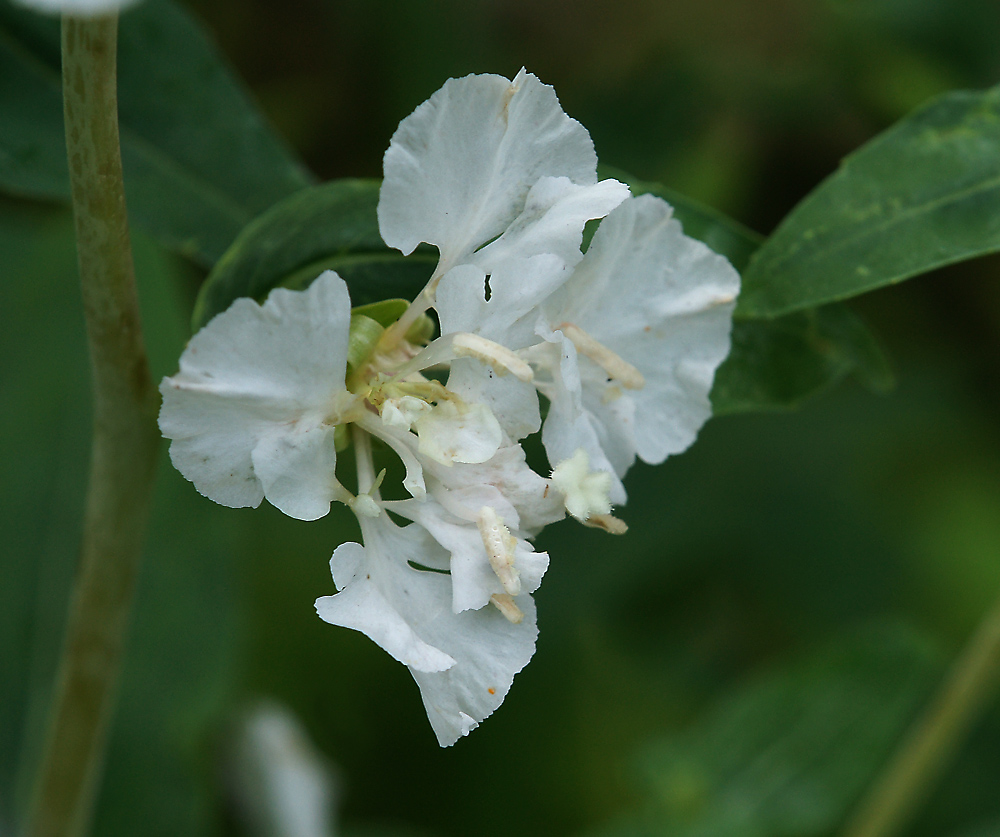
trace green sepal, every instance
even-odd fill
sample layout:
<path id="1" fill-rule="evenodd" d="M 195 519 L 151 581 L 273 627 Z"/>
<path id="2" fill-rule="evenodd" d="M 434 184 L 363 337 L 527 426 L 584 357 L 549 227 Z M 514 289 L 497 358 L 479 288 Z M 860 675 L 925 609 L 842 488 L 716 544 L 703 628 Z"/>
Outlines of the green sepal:
<path id="1" fill-rule="evenodd" d="M 371 356 L 375 347 L 385 330 L 379 322 L 364 314 L 352 313 L 350 321 L 350 326 L 347 359 L 348 374 L 360 368 Z"/>
<path id="2" fill-rule="evenodd" d="M 383 328 L 387 328 L 399 319 L 411 303 L 404 299 L 387 299 L 380 301 L 352 307 L 352 316 L 362 315 L 371 319 L 380 324 Z"/>
<path id="3" fill-rule="evenodd" d="M 386 329 L 400 319 L 410 305 L 409 301 L 402 299 L 387 299 L 380 301 L 357 306 L 352 309 L 352 315 L 362 314 L 376 321 Z M 433 319 L 426 314 L 422 314 L 413 323 L 404 336 L 407 341 L 416 345 L 424 345 L 432 339 L 436 327 Z"/>
<path id="4" fill-rule="evenodd" d="M 345 424 L 335 426 L 333 436 L 334 440 L 335 450 L 339 453 L 347 449 L 350 445 L 350 430 L 349 425 Z"/>

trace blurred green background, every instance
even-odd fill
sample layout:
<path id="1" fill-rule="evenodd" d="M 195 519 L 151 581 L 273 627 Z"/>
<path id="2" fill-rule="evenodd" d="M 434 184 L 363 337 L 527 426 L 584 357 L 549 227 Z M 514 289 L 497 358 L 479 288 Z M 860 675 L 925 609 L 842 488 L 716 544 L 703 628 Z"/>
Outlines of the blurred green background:
<path id="1" fill-rule="evenodd" d="M 321 623 L 311 603 L 334 590 L 327 563 L 334 546 L 357 531 L 344 513 L 308 525 L 270 509 L 230 511 L 201 498 L 163 459 L 122 692 L 94 834 L 245 834 L 229 800 L 225 764 L 233 720 L 262 695 L 286 702 L 338 772 L 343 829 L 349 834 L 823 835 L 833 833 L 1000 588 L 1000 258 L 953 267 L 859 299 L 852 305 L 881 337 L 897 371 L 897 389 L 880 397 L 846 383 L 795 412 L 713 419 L 690 451 L 657 468 L 637 466 L 627 479 L 629 535 L 617 539 L 563 522 L 542 535 L 553 564 L 539 591 L 539 649 L 496 715 L 450 750 L 438 750 L 409 673 L 364 637 Z M 589 128 L 602 161 L 689 194 L 765 234 L 850 151 L 937 92 L 994 85 L 1000 77 L 1000 7 L 992 0 L 662 0 L 411 2 L 383 0 L 200 0 L 186 5 L 201 18 L 274 125 L 319 177 L 379 176 L 382 154 L 398 121 L 450 76 L 489 71 L 511 76 L 523 65 L 556 88 L 565 109 Z M 0 834 L 22 809 L 39 740 L 77 545 L 88 445 L 88 374 L 68 212 L 58 206 L 0 199 L 2 281 L 0 480 Z M 923 808 L 911 835 L 1000 835 L 1000 710 L 998 706 L 982 721 Z M 138 234 L 135 243 L 144 318 L 156 377 L 175 371 L 201 272 Z"/>

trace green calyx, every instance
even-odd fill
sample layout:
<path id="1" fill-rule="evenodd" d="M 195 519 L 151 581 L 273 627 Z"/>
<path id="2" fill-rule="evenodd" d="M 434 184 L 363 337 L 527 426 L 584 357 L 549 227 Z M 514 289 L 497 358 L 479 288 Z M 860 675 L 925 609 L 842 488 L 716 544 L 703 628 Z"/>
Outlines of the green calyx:
<path id="1" fill-rule="evenodd" d="M 363 367 L 371 358 L 379 341 L 386 329 L 400 318 L 410 304 L 406 299 L 389 299 L 352 308 L 347 357 L 348 377 Z M 428 343 L 433 335 L 435 325 L 433 320 L 425 314 L 418 318 L 406 333 L 405 339 L 412 344 L 421 345 Z"/>

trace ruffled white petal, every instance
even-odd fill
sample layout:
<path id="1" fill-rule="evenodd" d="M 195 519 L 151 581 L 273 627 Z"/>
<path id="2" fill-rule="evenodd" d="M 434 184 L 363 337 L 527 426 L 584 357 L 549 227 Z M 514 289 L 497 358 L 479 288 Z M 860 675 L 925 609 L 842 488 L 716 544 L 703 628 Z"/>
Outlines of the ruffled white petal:
<path id="1" fill-rule="evenodd" d="M 450 606 L 451 584 L 447 575 L 414 569 L 409 562 L 436 568 L 448 556 L 421 526 L 397 527 L 384 515 L 377 520 L 362 520 L 362 529 L 366 545 L 346 544 L 338 548 L 330 564 L 340 593 L 316 600 L 317 612 L 324 621 L 364 632 L 409 668 L 419 687 L 428 716 L 441 746 L 449 746 L 498 708 L 518 671 L 531 659 L 537 634 L 534 608 L 529 596 L 518 597 L 517 604 L 525 616 L 519 624 L 512 624 L 494 607 L 454 614 Z"/>
<path id="2" fill-rule="evenodd" d="M 325 513 L 337 490 L 332 471 L 335 455 L 330 441 L 336 420 L 352 401 L 344 386 L 350 311 L 350 301 L 345 283 L 334 273 L 326 272 L 303 292 L 276 289 L 262 306 L 250 299 L 240 299 L 193 336 L 180 360 L 180 373 L 162 382 L 163 401 L 159 421 L 164 436 L 171 439 L 170 456 L 176 468 L 209 498 L 229 507 L 256 506 L 264 496 L 291 515 L 311 519 Z"/>
<path id="3" fill-rule="evenodd" d="M 564 177 L 544 177 L 531 187 L 522 212 L 501 235 L 473 255 L 471 259 L 490 274 L 511 259 L 526 259 L 545 253 L 557 256 L 568 265 L 575 265 L 582 257 L 580 246 L 583 240 L 583 229 L 587 222 L 595 218 L 602 218 L 629 196 L 628 186 L 615 180 L 603 180 L 599 183 L 581 186 Z"/>
<path id="4" fill-rule="evenodd" d="M 521 260 L 544 254 L 554 255 L 570 266 L 574 265 L 582 258 L 581 247 L 584 227 L 587 221 L 604 217 L 630 195 L 627 185 L 614 180 L 605 180 L 591 185 L 578 185 L 565 177 L 542 177 L 530 190 L 523 210 L 501 235 L 470 257 L 473 262 L 491 274 L 512 259 Z"/>
<path id="5" fill-rule="evenodd" d="M 561 322 L 571 322 L 640 371 L 646 383 L 639 389 L 625 391 L 588 358 L 579 358 L 590 406 L 601 424 L 619 415 L 634 421 L 634 428 L 625 428 L 628 435 L 634 434 L 635 450 L 643 460 L 654 464 L 687 448 L 711 413 L 709 395 L 716 369 L 729 352 L 732 315 L 740 279 L 728 261 L 699 242 L 684 235 L 668 204 L 647 194 L 624 203 L 604 219 L 587 254 L 566 283 L 545 307 L 549 323 L 556 329 Z M 621 433 L 607 426 L 603 432 L 617 436 L 616 470 L 620 471 L 628 455 L 620 449 L 628 443 Z M 619 398 L 632 400 L 634 409 L 612 406 Z"/>
<path id="6" fill-rule="evenodd" d="M 447 641 L 441 643 L 456 660 L 456 666 L 439 673 L 410 671 L 420 688 L 425 708 L 440 745 L 449 746 L 470 731 L 499 707 L 509 690 L 515 676 L 530 660 L 534 653 L 537 634 L 535 604 L 530 596 L 524 595 L 516 599 L 517 606 L 524 615 L 517 625 L 507 620 L 498 609 L 489 606 L 477 611 L 466 611 L 451 617 L 461 624 L 449 628 Z"/>
<path id="7" fill-rule="evenodd" d="M 455 659 L 421 637 L 423 623 L 433 620 L 435 611 L 440 609 L 441 591 L 448 588 L 435 580 L 434 574 L 412 568 L 406 563 L 409 557 L 426 559 L 418 549 L 389 553 L 378 539 L 364 546 L 356 543 L 344 543 L 336 549 L 331 560 L 331 571 L 340 592 L 334 596 L 322 597 L 316 601 L 317 612 L 324 621 L 359 631 L 367 635 L 398 661 L 413 669 L 428 671 L 442 671 L 454 665 Z"/>
<path id="8" fill-rule="evenodd" d="M 260 439 L 251 454 L 254 471 L 268 500 L 287 515 L 302 520 L 315 520 L 328 513 L 331 501 L 345 493 L 335 476 L 336 456 L 333 434 L 327 426 L 318 423 L 304 428 L 301 423 Z"/>
<path id="9" fill-rule="evenodd" d="M 446 270 L 504 231 L 523 210 L 529 190 L 544 176 L 565 177 L 581 186 L 596 183 L 596 156 L 587 130 L 563 112 L 553 89 L 523 70 L 511 81 L 497 75 L 475 75 L 450 80 L 399 124 L 384 158 L 384 178 L 378 209 L 380 229 L 386 243 L 408 255 L 421 241 L 438 246 Z"/>

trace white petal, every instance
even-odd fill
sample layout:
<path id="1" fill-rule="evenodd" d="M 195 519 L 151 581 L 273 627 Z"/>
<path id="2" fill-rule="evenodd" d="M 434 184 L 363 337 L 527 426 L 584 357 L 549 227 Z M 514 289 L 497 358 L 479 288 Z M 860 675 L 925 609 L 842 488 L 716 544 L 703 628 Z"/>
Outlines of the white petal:
<path id="1" fill-rule="evenodd" d="M 588 132 L 562 111 L 553 89 L 522 70 L 512 82 L 497 75 L 474 75 L 450 80 L 399 124 L 384 159 L 384 178 L 378 209 L 380 229 L 386 243 L 408 255 L 421 241 L 438 246 L 443 264 L 451 267 L 477 248 L 502 233 L 521 212 L 530 188 L 543 176 L 565 177 L 578 184 L 596 183 L 596 157 Z"/>
<path id="2" fill-rule="evenodd" d="M 423 497 L 426 493 L 422 464 L 418 459 L 416 452 L 418 440 L 414 434 L 391 423 L 385 423 L 379 418 L 369 415 L 362 415 L 356 424 L 386 443 L 399 457 L 405 468 L 403 487 L 414 497 Z"/>
<path id="3" fill-rule="evenodd" d="M 447 469 L 429 462 L 428 468 L 433 478 L 448 489 L 444 504 L 454 515 L 473 521 L 482 505 L 492 505 L 521 538 L 532 537 L 546 525 L 561 519 L 564 515 L 561 499 L 551 495 L 547 481 L 528 467 L 523 450 L 520 445 L 508 442 L 499 448 L 495 455 L 484 464 L 467 464 Z M 482 492 L 494 489 L 499 493 L 492 496 Z"/>
<path id="4" fill-rule="evenodd" d="M 192 337 L 180 360 L 180 373 L 161 382 L 163 401 L 159 421 L 164 436 L 173 440 L 169 451 L 174 464 L 204 495 L 227 506 L 257 506 L 263 496 L 273 499 L 255 471 L 253 454 L 258 445 L 264 445 L 260 454 L 270 485 L 285 486 L 284 479 L 296 479 L 301 447 L 325 452 L 317 467 L 332 465 L 333 455 L 322 440 L 351 399 L 344 386 L 350 307 L 346 286 L 336 274 L 328 271 L 303 292 L 276 289 L 263 305 L 241 298 Z M 314 473 L 305 478 L 316 491 L 315 506 L 329 505 L 329 483 Z M 277 488 L 278 495 L 287 496 L 286 488 Z"/>
<path id="5" fill-rule="evenodd" d="M 584 227 L 587 221 L 604 217 L 630 195 L 626 185 L 614 180 L 606 180 L 590 185 L 578 185 L 564 177 L 544 177 L 534 184 L 529 192 L 523 211 L 499 237 L 474 254 L 473 261 L 488 273 L 492 273 L 511 258 L 523 259 L 542 254 L 553 254 L 569 265 L 575 265 L 582 257 L 581 246 Z"/>
<path id="6" fill-rule="evenodd" d="M 262 439 L 252 451 L 251 458 L 255 472 L 269 501 L 287 515 L 302 520 L 315 520 L 328 513 L 331 501 L 345 493 L 335 477 L 336 455 L 333 433 L 324 424 L 305 428 L 291 427 Z"/>
<path id="7" fill-rule="evenodd" d="M 516 605 L 523 613 L 523 619 L 517 624 L 510 623 L 493 605 L 451 616 L 457 624 L 449 630 L 448 641 L 442 645 L 456 661 L 455 667 L 439 673 L 410 671 L 419 687 L 428 717 L 441 746 L 450 746 L 490 715 L 503 701 L 516 675 L 530 660 L 534 653 L 537 634 L 535 605 L 530 596 L 524 595 L 516 598 Z"/>
<path id="8" fill-rule="evenodd" d="M 635 442 L 639 457 L 653 464 L 688 447 L 711 412 L 709 397 L 715 370 L 728 353 L 733 310 L 740 277 L 727 261 L 700 242 L 685 236 L 666 202 L 652 196 L 643 196 L 626 202 L 604 219 L 584 260 L 560 291 L 562 305 L 550 315 L 550 322 L 571 321 L 638 369 L 645 379 L 645 386 L 622 396 L 634 400 Z M 593 396 L 598 402 L 609 403 L 608 393 Z M 600 372 L 592 370 L 593 379 L 600 379 Z M 581 366 L 591 362 L 581 358 Z"/>
<path id="9" fill-rule="evenodd" d="M 499 376 L 489 367 L 475 359 L 465 358 L 454 361 L 451 365 L 447 387 L 468 403 L 480 403 L 489 408 L 505 434 L 512 439 L 521 439 L 537 431 L 541 425 L 537 391 L 533 385 L 519 380 L 512 375 Z"/>
<path id="10" fill-rule="evenodd" d="M 463 265 L 445 274 L 438 286 L 435 303 L 443 333 L 458 332 L 473 332 L 515 350 L 536 342 L 535 325 L 539 305 L 569 278 L 570 272 L 565 261 L 553 254 L 540 254 L 525 259 L 511 258 L 498 264 L 488 279 L 481 268 Z M 491 297 L 486 300 L 486 284 L 488 280 Z"/>
<path id="11" fill-rule="evenodd" d="M 345 543 L 338 547 L 331 560 L 331 569 L 340 592 L 333 596 L 323 597 L 315 601 L 317 613 L 324 621 L 364 633 L 397 660 L 411 668 L 426 671 L 442 671 L 454 665 L 456 661 L 448 654 L 421 638 L 423 624 L 433 617 L 435 609 L 440 609 L 442 591 L 447 593 L 447 586 L 428 573 L 414 569 L 406 563 L 406 553 L 387 554 L 374 544 Z M 345 572 L 348 567 L 357 567 L 354 573 Z M 413 549 L 412 554 L 419 556 L 419 552 Z"/>
<path id="12" fill-rule="evenodd" d="M 498 708 L 517 673 L 532 658 L 537 634 L 534 606 L 529 596 L 518 597 L 517 606 L 525 613 L 522 622 L 513 624 L 492 606 L 458 614 L 451 612 L 451 580 L 445 575 L 413 569 L 407 561 L 438 567 L 444 552 L 421 527 L 413 525 L 400 529 L 386 517 L 361 522 L 366 545 L 346 544 L 337 549 L 331 564 L 340 593 L 317 600 L 317 612 L 325 621 L 363 631 L 409 667 L 419 687 L 431 723 L 441 746 L 449 746 Z"/>

